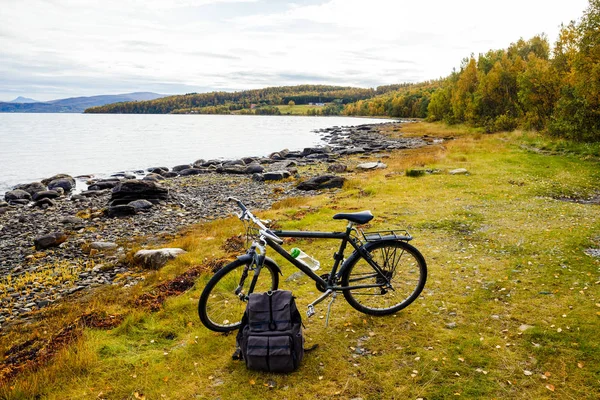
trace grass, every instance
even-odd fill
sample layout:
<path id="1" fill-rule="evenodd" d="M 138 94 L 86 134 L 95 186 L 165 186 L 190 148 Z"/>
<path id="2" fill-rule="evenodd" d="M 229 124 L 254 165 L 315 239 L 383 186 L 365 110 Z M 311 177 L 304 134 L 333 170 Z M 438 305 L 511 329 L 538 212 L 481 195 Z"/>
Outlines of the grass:
<path id="1" fill-rule="evenodd" d="M 547 399 L 596 399 L 600 397 L 600 342 L 596 334 L 600 316 L 600 260 L 584 255 L 584 249 L 600 247 L 600 214 L 597 206 L 555 200 L 558 194 L 587 197 L 600 187 L 600 171 L 596 159 L 577 151 L 577 145 L 560 145 L 542 136 L 519 132 L 484 135 L 463 128 L 421 123 L 409 125 L 405 130 L 433 136 L 453 136 L 458 139 L 422 149 L 395 152 L 385 159 L 388 169 L 347 175 L 350 180 L 343 190 L 314 197 L 283 200 L 259 216 L 275 220 L 283 229 L 340 230 L 344 223 L 330 219 L 335 212 L 370 209 L 376 217 L 367 229 L 402 227 L 409 230 L 428 263 L 429 279 L 422 296 L 405 310 L 389 317 L 369 317 L 350 308 L 340 295 L 334 304 L 329 327 L 324 326 L 326 302 L 319 304 L 315 318 L 305 319 L 307 346 L 317 342 L 319 349 L 307 354 L 299 371 L 288 375 L 265 374 L 246 370 L 242 364 L 231 360 L 235 338 L 210 332 L 201 326 L 196 313 L 197 300 L 208 276 L 201 276 L 192 290 L 167 300 L 160 312 L 151 313 L 134 307 L 132 299 L 193 267 L 236 256 L 222 248 L 227 239 L 244 232 L 239 220 L 231 218 L 192 227 L 168 245 L 184 247 L 189 253 L 146 277 L 144 282 L 129 290 L 106 288 L 87 300 L 51 308 L 46 319 L 29 323 L 27 333 L 16 328 L 1 339 L 3 350 L 33 335 L 51 334 L 66 320 L 83 311 L 101 310 L 126 316 L 123 323 L 111 330 L 85 329 L 82 336 L 41 369 L 23 374 L 0 388 L 0 398 L 15 399 L 45 398 L 50 399 L 185 399 L 192 398 L 297 399 L 359 398 L 434 399 L 458 398 Z M 293 290 L 302 309 L 319 295 L 311 280 L 301 278 L 293 283 L 282 280 L 282 288 Z M 334 241 L 305 241 L 293 243 L 320 260 L 325 270 L 336 245 Z M 403 175 L 405 170 L 423 168 L 442 172 L 414 178 Z M 536 148 L 570 148 L 570 152 L 541 152 L 531 149 Z M 450 175 L 445 172 L 457 168 L 467 168 L 470 175 Z M 285 277 L 295 272 L 277 256 Z M 370 352 L 359 356 L 354 350 L 359 345 Z"/>
<path id="2" fill-rule="evenodd" d="M 323 108 L 322 106 L 306 105 L 296 105 L 292 106 L 286 105 L 280 105 L 276 106 L 280 111 L 282 115 L 307 115 L 307 111 L 310 109 L 319 109 Z"/>

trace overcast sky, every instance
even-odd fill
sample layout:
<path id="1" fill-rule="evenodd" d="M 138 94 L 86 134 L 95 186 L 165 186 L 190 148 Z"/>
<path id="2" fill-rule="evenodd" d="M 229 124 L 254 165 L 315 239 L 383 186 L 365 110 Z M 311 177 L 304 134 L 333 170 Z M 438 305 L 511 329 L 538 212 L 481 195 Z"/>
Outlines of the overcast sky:
<path id="1" fill-rule="evenodd" d="M 587 0 L 506 0 L 499 1 L 449 0 L 310 0 L 306 1 L 246 0 L 0 0 L 0 101 L 9 101 L 20 95 L 40 100 L 79 96 L 147 91 L 170 94 L 219 90 L 234 90 L 309 83 L 367 87 L 404 82 L 416 82 L 448 75 L 467 56 L 505 47 L 522 37 L 527 39 L 538 33 L 546 33 L 551 42 L 555 41 L 561 23 L 580 18 L 587 5 Z"/>

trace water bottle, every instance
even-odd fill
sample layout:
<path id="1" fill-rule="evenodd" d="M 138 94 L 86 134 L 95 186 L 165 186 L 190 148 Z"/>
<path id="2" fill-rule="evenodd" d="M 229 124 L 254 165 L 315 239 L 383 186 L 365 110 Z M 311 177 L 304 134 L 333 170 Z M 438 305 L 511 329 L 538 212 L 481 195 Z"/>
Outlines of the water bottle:
<path id="1" fill-rule="evenodd" d="M 320 266 L 320 262 L 312 257 L 308 255 L 298 248 L 293 248 L 290 253 L 291 256 L 296 259 L 300 261 L 307 266 L 313 271 L 319 270 Z"/>

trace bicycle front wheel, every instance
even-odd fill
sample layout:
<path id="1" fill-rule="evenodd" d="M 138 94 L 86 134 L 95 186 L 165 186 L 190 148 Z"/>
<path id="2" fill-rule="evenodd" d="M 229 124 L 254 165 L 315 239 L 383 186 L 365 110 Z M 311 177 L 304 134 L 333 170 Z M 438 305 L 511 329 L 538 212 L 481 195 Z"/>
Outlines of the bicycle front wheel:
<path id="1" fill-rule="evenodd" d="M 251 260 L 247 258 L 242 258 L 234 261 L 220 269 L 208 282 L 199 299 L 198 310 L 200 320 L 208 329 L 219 332 L 226 332 L 238 329 L 247 304 L 247 297 L 250 293 L 249 289 L 255 272 L 250 268 Z M 270 259 L 266 259 L 258 277 L 254 292 L 266 292 L 270 290 L 277 290 L 279 281 L 277 265 Z"/>
<path id="2" fill-rule="evenodd" d="M 372 287 L 343 290 L 344 297 L 351 306 L 361 312 L 372 315 L 386 315 L 394 313 L 406 307 L 416 299 L 424 288 L 427 277 L 427 271 L 425 259 L 416 248 L 404 242 L 396 241 L 369 242 L 365 246 L 371 259 L 381 270 L 385 277 L 378 273 L 374 268 L 363 256 L 356 252 L 348 259 L 342 277 L 342 286 L 364 286 L 371 285 Z M 390 285 L 386 284 L 389 279 Z"/>

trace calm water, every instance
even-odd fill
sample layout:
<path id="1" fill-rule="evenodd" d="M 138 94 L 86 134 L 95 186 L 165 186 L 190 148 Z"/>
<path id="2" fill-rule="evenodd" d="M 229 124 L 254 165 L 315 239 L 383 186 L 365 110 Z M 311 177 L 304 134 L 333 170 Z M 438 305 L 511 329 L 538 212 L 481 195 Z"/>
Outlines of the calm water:
<path id="1" fill-rule="evenodd" d="M 18 114 L 0 113 L 0 194 L 17 184 L 35 181 L 58 174 L 106 176 L 116 172 L 137 170 L 155 166 L 165 166 L 170 168 L 177 164 L 191 163 L 198 159 L 235 158 L 246 156 L 262 156 L 284 148 L 295 150 L 321 143 L 320 136 L 312 130 L 334 126 L 346 126 L 382 122 L 387 120 L 360 119 L 345 117 L 317 118 L 313 117 L 188 115 L 108 115 L 86 114 Z"/>

